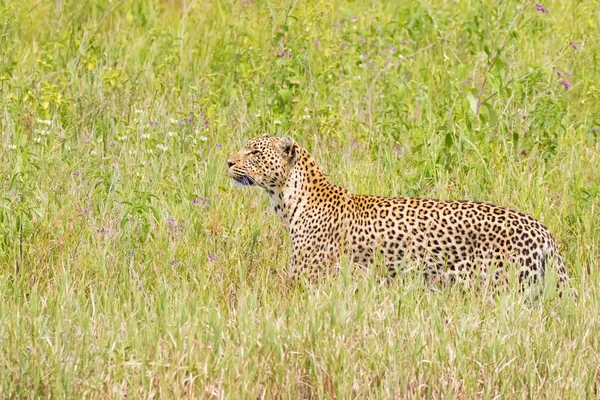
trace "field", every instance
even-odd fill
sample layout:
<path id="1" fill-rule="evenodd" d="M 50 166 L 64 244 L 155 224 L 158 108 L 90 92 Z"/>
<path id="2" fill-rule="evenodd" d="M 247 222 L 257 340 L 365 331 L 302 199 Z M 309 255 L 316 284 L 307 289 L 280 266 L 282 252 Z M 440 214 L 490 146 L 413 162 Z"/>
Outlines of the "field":
<path id="1" fill-rule="evenodd" d="M 5 398 L 529 398 L 600 398 L 600 12 L 596 0 L 501 1 L 443 0 L 388 1 L 148 1 L 0 0 L 0 397 Z M 361 277 L 344 271 L 314 287 L 288 285 L 289 242 L 283 226 L 275 217 L 263 190 L 233 188 L 224 162 L 249 139 L 265 133 L 291 137 L 312 152 L 332 182 L 357 193 L 487 201 L 527 212 L 546 224 L 558 242 L 572 278 L 569 285 L 579 295 L 558 297 L 551 289 L 534 301 L 512 290 L 496 295 L 428 285 L 418 274 L 407 272 L 390 285 L 381 284 L 376 271 Z"/>

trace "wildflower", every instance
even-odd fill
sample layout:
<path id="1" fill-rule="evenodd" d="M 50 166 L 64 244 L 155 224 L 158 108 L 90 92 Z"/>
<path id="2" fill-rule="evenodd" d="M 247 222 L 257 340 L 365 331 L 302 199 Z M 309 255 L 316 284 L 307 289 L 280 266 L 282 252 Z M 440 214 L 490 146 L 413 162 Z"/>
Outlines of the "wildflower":
<path id="1" fill-rule="evenodd" d="M 397 51 L 397 48 L 395 47 L 391 47 L 390 50 L 393 54 L 394 53 Z"/>
<path id="2" fill-rule="evenodd" d="M 596 132 L 598 129 L 598 127 L 593 127 L 592 130 L 594 132 Z"/>
<path id="3" fill-rule="evenodd" d="M 84 214 L 88 214 L 89 210 L 87 208 L 83 210 Z"/>
<path id="4" fill-rule="evenodd" d="M 281 121 L 277 119 L 277 120 L 274 121 L 274 124 L 277 125 L 282 125 L 282 122 Z"/>
<path id="5" fill-rule="evenodd" d="M 214 261 L 216 257 L 214 254 L 209 254 L 208 257 L 210 261 Z"/>
<path id="6" fill-rule="evenodd" d="M 9 145 L 9 147 L 11 150 L 15 150 L 17 147 L 17 146 L 13 144 L 14 145 Z"/>
<path id="7" fill-rule="evenodd" d="M 157 126 L 158 124 L 158 122 L 154 121 L 149 121 L 149 125 L 152 126 Z"/>
<path id="8" fill-rule="evenodd" d="M 545 13 L 549 13 L 549 11 L 541 6 L 540 4 L 536 4 L 536 9 L 538 12 Z"/>
<path id="9" fill-rule="evenodd" d="M 52 187 L 51 186 L 50 191 L 54 192 L 52 191 L 55 191 L 55 189 L 56 188 Z"/>
<path id="10" fill-rule="evenodd" d="M 284 50 L 282 50 L 279 52 L 279 56 L 282 57 L 286 55 L 284 54 L 286 54 Z"/>
<path id="11" fill-rule="evenodd" d="M 79 176 L 80 174 L 80 173 L 76 171 L 71 174 L 74 176 Z"/>
<path id="12" fill-rule="evenodd" d="M 135 114 L 141 114 L 142 112 L 142 110 L 140 109 L 136 109 L 135 112 Z"/>
<path id="13" fill-rule="evenodd" d="M 198 198 L 196 198 L 192 200 L 192 204 L 198 204 L 200 203 L 200 199 Z"/>
<path id="14" fill-rule="evenodd" d="M 571 45 L 574 50 L 578 50 L 578 47 L 575 43 L 571 43 Z"/>
<path id="15" fill-rule="evenodd" d="M 401 43 L 401 44 L 406 45 L 409 43 L 407 40 L 403 40 Z"/>
<path id="16" fill-rule="evenodd" d="M 292 55 L 291 50 L 288 55 L 289 58 L 293 58 L 293 53 Z"/>
<path id="17" fill-rule="evenodd" d="M 178 230 L 178 226 L 177 225 L 173 225 L 173 229 L 176 233 Z"/>
<path id="18" fill-rule="evenodd" d="M 403 149 L 398 145 L 396 144 L 394 147 L 395 153 L 397 157 L 401 157 L 404 153 L 404 149 Z"/>
<path id="19" fill-rule="evenodd" d="M 218 143 L 216 143 L 216 147 L 222 147 L 222 144 Z"/>
<path id="20" fill-rule="evenodd" d="M 139 285 L 138 286 L 138 290 L 142 290 L 142 288 L 143 288 L 141 284 Z"/>
<path id="21" fill-rule="evenodd" d="M 210 199 L 206 198 L 203 200 L 204 204 L 209 204 L 210 203 Z"/>
<path id="22" fill-rule="evenodd" d="M 187 119 L 188 123 L 192 123 L 193 122 L 193 118 L 191 117 L 190 117 Z"/>
<path id="23" fill-rule="evenodd" d="M 168 133 L 167 131 L 167 136 L 172 137 L 176 135 L 177 134 L 171 131 L 169 131 Z"/>
<path id="24" fill-rule="evenodd" d="M 150 134 L 141 134 L 141 139 L 148 139 L 150 138 Z"/>
<path id="25" fill-rule="evenodd" d="M 176 219 L 173 217 L 169 217 L 167 221 L 168 225 L 171 226 L 175 223 Z"/>
<path id="26" fill-rule="evenodd" d="M 353 22 L 356 22 L 357 21 L 357 17 L 356 16 L 352 16 L 351 18 Z"/>
<path id="27" fill-rule="evenodd" d="M 561 84 L 567 89 L 571 88 L 570 87 L 570 84 L 566 81 L 561 82 Z"/>
<path id="28" fill-rule="evenodd" d="M 318 40 L 316 40 L 315 43 L 316 46 L 319 46 L 320 45 L 320 41 Z"/>
<path id="29" fill-rule="evenodd" d="M 342 41 L 340 44 L 340 46 L 342 49 L 345 48 L 346 44 L 346 42 Z"/>
<path id="30" fill-rule="evenodd" d="M 562 77 L 563 76 L 561 72 L 559 71 L 557 71 L 557 76 Z"/>
<path id="31" fill-rule="evenodd" d="M 171 125 L 172 124 L 177 124 L 178 122 L 176 119 L 172 118 L 170 120 Z"/>

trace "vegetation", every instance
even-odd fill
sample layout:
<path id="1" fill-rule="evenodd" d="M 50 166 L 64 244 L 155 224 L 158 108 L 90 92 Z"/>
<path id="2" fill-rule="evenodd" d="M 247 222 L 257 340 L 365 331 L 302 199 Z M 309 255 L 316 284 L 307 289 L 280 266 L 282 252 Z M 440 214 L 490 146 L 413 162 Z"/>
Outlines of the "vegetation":
<path id="1" fill-rule="evenodd" d="M 526 1 L 296 1 L 0 0 L 0 376 L 1 397 L 85 398 L 415 398 L 592 398 L 600 396 L 600 85 L 600 11 L 595 0 L 551 0 L 539 5 Z M 225 160 L 249 139 L 265 132 L 293 137 L 314 154 L 331 181 L 356 193 L 489 201 L 529 213 L 547 225 L 561 246 L 578 297 L 557 297 L 550 291 L 533 303 L 512 290 L 497 296 L 449 287 L 432 287 L 409 270 L 391 285 L 379 284 L 376 271 L 363 278 L 345 272 L 316 287 L 288 287 L 289 246 L 283 227 L 273 215 L 264 192 L 233 188 L 225 171 Z"/>

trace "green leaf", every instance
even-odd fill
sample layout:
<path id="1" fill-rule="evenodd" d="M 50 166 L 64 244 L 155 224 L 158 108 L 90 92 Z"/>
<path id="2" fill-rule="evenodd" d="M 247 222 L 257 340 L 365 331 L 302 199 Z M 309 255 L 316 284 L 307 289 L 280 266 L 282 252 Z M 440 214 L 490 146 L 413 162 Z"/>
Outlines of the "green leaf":
<path id="1" fill-rule="evenodd" d="M 478 98 L 472 93 L 468 93 L 467 95 L 467 99 L 469 103 L 470 109 L 473 114 L 476 114 L 477 112 Z"/>
<path id="2" fill-rule="evenodd" d="M 291 91 L 288 89 L 281 89 L 280 91 L 279 89 L 279 94 L 283 102 L 283 103 L 288 104 L 291 99 Z"/>

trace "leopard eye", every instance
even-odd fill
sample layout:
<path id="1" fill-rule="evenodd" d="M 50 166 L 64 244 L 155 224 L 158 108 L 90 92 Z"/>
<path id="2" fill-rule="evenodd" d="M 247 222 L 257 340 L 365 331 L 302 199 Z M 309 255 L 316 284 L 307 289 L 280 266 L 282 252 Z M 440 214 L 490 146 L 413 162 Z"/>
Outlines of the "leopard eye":
<path id="1" fill-rule="evenodd" d="M 248 153 L 250 155 L 257 155 L 262 153 L 258 150 L 253 150 Z"/>

